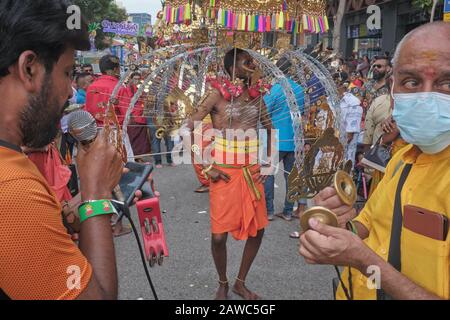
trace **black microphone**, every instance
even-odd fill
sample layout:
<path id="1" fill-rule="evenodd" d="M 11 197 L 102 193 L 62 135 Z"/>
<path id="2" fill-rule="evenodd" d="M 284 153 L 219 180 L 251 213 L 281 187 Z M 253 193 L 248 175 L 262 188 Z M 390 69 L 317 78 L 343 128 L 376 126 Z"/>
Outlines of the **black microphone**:
<path id="1" fill-rule="evenodd" d="M 87 147 L 97 139 L 98 129 L 95 118 L 88 112 L 81 110 L 73 113 L 69 115 L 68 123 L 69 133 L 83 146 Z M 113 193 L 116 199 L 121 202 L 125 202 L 125 196 L 121 190 L 119 184 L 114 188 Z"/>

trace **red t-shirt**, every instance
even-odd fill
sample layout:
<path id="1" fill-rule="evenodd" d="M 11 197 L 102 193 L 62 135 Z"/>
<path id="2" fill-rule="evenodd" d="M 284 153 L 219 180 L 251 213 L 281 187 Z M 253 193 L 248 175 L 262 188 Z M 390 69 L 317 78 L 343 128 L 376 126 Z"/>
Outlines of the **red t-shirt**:
<path id="1" fill-rule="evenodd" d="M 86 101 L 86 109 L 96 120 L 99 127 L 103 127 L 103 117 L 106 110 L 106 107 L 111 97 L 112 93 L 117 85 L 119 81 L 116 77 L 111 76 L 107 75 L 102 75 L 96 80 L 87 88 Z M 116 107 L 115 111 L 118 116 L 120 115 L 119 107 Z M 123 120 L 122 121 L 119 116 L 119 123 L 122 124 Z M 120 99 L 120 90 L 117 98 Z"/>
<path id="2" fill-rule="evenodd" d="M 119 115 L 120 121 L 123 121 L 129 106 L 134 96 L 137 91 L 137 87 L 133 85 L 129 85 L 129 86 L 121 88 L 118 94 L 119 101 L 120 101 L 119 107 L 120 117 Z M 142 96 L 141 96 L 135 105 L 133 109 L 131 114 L 131 118 L 136 124 L 140 124 L 144 125 L 147 123 L 146 119 L 143 115 L 144 111 L 144 104 Z M 134 122 L 129 122 L 132 123 Z"/>

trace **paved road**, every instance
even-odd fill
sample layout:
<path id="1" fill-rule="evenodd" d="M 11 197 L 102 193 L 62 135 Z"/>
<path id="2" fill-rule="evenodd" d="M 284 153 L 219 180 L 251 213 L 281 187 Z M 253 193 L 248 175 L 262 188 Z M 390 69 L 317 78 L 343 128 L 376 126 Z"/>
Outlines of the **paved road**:
<path id="1" fill-rule="evenodd" d="M 197 195 L 193 191 L 198 185 L 192 166 L 185 165 L 174 168 L 165 167 L 155 172 L 155 179 L 158 189 L 161 193 L 161 208 L 166 211 L 163 217 L 171 257 L 165 260 L 164 265 L 150 270 L 159 298 L 165 300 L 209 300 L 214 297 L 217 286 L 217 277 L 210 251 L 209 199 L 207 194 Z M 267 229 L 261 248 L 247 279 L 247 285 L 266 300 L 292 300 L 331 299 L 331 279 L 336 275 L 332 266 L 308 266 L 298 254 L 298 241 L 289 238 L 289 233 L 296 230 L 298 220 L 288 222 L 278 219 L 271 223 Z M 134 236 L 129 235 L 116 240 L 120 291 L 120 299 L 153 299 L 152 294 L 145 276 Z M 228 274 L 230 281 L 236 277 L 238 270 L 244 243 L 236 241 L 230 237 L 228 243 Z M 276 188 L 276 209 L 282 209 L 284 187 Z M 279 174 L 276 179 L 276 185 L 284 186 L 283 176 Z M 231 299 L 240 299 L 230 292 Z M 138 222 L 136 214 L 133 221 Z"/>

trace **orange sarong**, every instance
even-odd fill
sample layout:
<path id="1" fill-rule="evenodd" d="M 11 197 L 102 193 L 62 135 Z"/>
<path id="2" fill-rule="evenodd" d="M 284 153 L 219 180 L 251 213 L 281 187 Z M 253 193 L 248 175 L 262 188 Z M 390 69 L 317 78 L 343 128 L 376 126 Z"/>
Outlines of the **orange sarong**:
<path id="1" fill-rule="evenodd" d="M 265 228 L 268 224 L 266 204 L 263 184 L 255 183 L 255 175 L 259 174 L 261 167 L 257 164 L 214 164 L 216 168 L 230 175 L 231 181 L 227 183 L 222 180 L 210 184 L 210 198 L 211 228 L 213 234 L 231 233 L 236 240 L 246 240 L 250 237 L 255 237 L 259 231 Z M 215 151 L 219 151 L 218 149 L 216 145 Z"/>

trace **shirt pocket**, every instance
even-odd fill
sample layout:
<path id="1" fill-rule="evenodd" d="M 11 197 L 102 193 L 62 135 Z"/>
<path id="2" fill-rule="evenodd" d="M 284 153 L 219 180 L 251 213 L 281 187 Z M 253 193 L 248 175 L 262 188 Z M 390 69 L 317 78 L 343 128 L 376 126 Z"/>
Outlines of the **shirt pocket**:
<path id="1" fill-rule="evenodd" d="M 449 295 L 450 278 L 449 277 L 450 270 L 449 251 L 449 241 L 440 241 L 419 234 L 403 227 L 402 232 L 401 249 L 402 273 L 418 285 L 439 296 L 448 299 Z"/>

